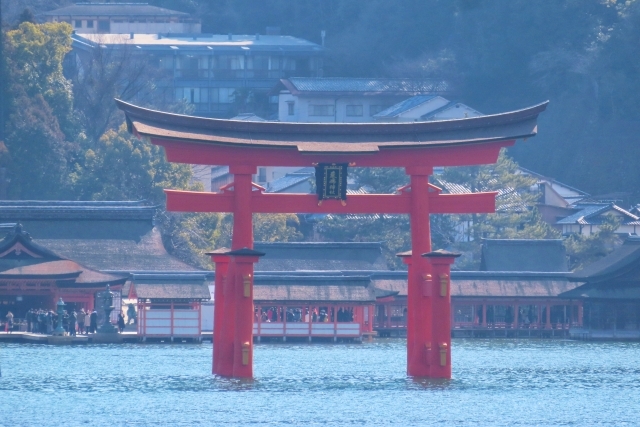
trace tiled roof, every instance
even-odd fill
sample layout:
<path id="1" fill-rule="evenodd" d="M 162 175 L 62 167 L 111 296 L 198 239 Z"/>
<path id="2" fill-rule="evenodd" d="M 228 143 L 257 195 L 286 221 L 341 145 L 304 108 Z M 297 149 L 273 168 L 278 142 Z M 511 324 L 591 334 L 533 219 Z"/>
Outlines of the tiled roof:
<path id="1" fill-rule="evenodd" d="M 298 171 L 293 173 L 288 173 L 284 176 L 269 183 L 267 188 L 267 192 L 272 193 L 277 193 L 300 183 L 311 180 L 314 176 L 314 172 L 302 172 Z"/>
<path id="2" fill-rule="evenodd" d="M 612 203 L 604 203 L 584 204 L 581 203 L 574 206 L 581 210 L 573 214 L 558 221 L 557 224 L 561 225 L 564 224 L 579 224 L 583 225 L 596 224 L 601 224 L 603 220 L 596 218 L 600 215 L 610 210 L 614 210 L 622 214 L 630 220 L 633 221 L 639 221 L 639 217 Z"/>
<path id="3" fill-rule="evenodd" d="M 314 78 L 292 77 L 282 82 L 286 85 L 286 81 L 290 82 L 293 89 L 301 93 L 308 92 L 355 92 L 366 93 L 415 94 L 438 93 L 447 91 L 449 88 L 447 82 L 440 80 L 389 79 L 361 78 Z"/>
<path id="4" fill-rule="evenodd" d="M 582 269 L 573 273 L 569 276 L 570 280 L 583 281 L 598 281 L 626 272 L 628 268 L 632 267 L 637 264 L 640 259 L 640 238 L 636 237 L 627 237 L 624 243 L 607 256 L 596 261 Z"/>
<path id="5" fill-rule="evenodd" d="M 146 3 L 87 3 L 79 3 L 42 13 L 42 15 L 47 16 L 105 16 L 115 17 L 116 16 L 149 16 L 158 17 L 160 16 L 167 17 L 171 16 L 176 17 L 190 17 L 188 13 L 181 12 L 158 7 L 149 5 Z"/>
<path id="6" fill-rule="evenodd" d="M 436 95 L 417 95 L 400 102 L 374 115 L 375 118 L 389 118 L 396 117 L 403 113 L 416 107 L 434 98 Z"/>
<path id="7" fill-rule="evenodd" d="M 0 221 L 16 220 L 23 221 L 34 219 L 63 219 L 67 220 L 82 219 L 112 219 L 116 218 L 121 220 L 138 219 L 151 221 L 155 215 L 156 207 L 146 205 L 146 201 L 119 201 L 115 202 L 107 201 L 14 201 L 2 200 L 0 204 Z"/>
<path id="8" fill-rule="evenodd" d="M 558 239 L 485 239 L 482 243 L 481 263 L 480 270 L 484 271 L 517 272 L 568 272 L 566 253 L 562 240 Z"/>

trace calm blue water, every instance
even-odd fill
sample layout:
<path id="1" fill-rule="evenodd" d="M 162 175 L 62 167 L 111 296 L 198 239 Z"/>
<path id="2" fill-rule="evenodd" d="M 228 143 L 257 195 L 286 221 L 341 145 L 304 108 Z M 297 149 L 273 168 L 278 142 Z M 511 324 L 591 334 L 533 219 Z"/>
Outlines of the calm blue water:
<path id="1" fill-rule="evenodd" d="M 257 346 L 255 354 L 255 382 L 246 382 L 217 378 L 210 375 L 212 345 L 113 345 L 70 347 L 18 344 L 0 344 L 0 426 L 106 425 L 110 426 L 239 425 L 447 425 L 640 425 L 640 343 L 592 343 L 563 341 L 453 340 L 454 379 L 450 381 L 413 381 L 405 376 L 405 340 L 380 340 L 373 343 L 347 345 L 317 344 L 266 344 Z"/>

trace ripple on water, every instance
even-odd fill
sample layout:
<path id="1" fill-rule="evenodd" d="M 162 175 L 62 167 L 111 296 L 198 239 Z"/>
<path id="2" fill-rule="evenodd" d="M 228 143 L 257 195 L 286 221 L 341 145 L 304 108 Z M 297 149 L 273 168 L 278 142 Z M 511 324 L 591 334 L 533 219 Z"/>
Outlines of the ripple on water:
<path id="1" fill-rule="evenodd" d="M 210 374 L 211 345 L 111 345 L 76 347 L 0 344 L 0 364 L 3 376 L 0 380 L 0 425 L 15 426 L 68 421 L 68 425 L 212 425 L 222 423 L 226 425 L 372 425 L 635 425 L 640 408 L 640 344 L 528 340 L 453 340 L 454 379 L 450 380 L 414 380 L 405 376 L 405 342 L 401 340 L 381 340 L 361 345 L 303 344 L 257 345 L 255 353 L 255 380 L 249 381 L 215 377 Z"/>

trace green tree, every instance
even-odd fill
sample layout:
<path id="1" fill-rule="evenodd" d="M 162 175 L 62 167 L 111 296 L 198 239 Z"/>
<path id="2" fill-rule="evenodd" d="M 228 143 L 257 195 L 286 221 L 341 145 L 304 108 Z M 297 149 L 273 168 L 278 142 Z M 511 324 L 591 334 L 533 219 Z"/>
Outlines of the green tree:
<path id="1" fill-rule="evenodd" d="M 612 252 L 615 248 L 621 244 L 621 240 L 616 231 L 620 225 L 620 220 L 612 215 L 607 215 L 604 219 L 597 232 L 587 236 L 582 234 L 575 233 L 569 236 L 564 242 L 569 258 L 570 270 L 576 270 L 580 269 Z"/>
<path id="2" fill-rule="evenodd" d="M 117 130 L 108 130 L 99 140 L 95 147 L 86 151 L 82 162 L 72 176 L 79 199 L 100 200 L 147 200 L 157 205 L 164 205 L 164 188 L 189 189 L 192 168 L 188 165 L 167 162 L 161 147 L 152 144 L 147 140 L 141 140 L 130 134 L 124 124 Z"/>
<path id="3" fill-rule="evenodd" d="M 65 23 L 56 23 L 34 24 L 30 22 L 24 22 L 15 30 L 6 33 L 6 48 L 7 62 L 12 86 L 21 86 L 29 98 L 40 94 L 51 107 L 63 130 L 67 130 L 71 124 L 72 102 L 73 102 L 71 84 L 63 75 L 63 62 L 65 55 L 71 50 L 71 26 Z"/>
<path id="4" fill-rule="evenodd" d="M 64 133 L 73 133 L 73 119 L 71 113 L 71 92 L 69 83 L 62 74 L 62 61 L 70 46 L 70 25 L 53 23 L 38 25 L 24 21 L 17 29 L 6 33 L 3 46 L 5 65 L 4 72 L 8 79 L 6 90 L 10 104 L 4 103 L 4 110 L 8 110 L 8 118 L 5 124 L 5 155 L 10 183 L 8 196 L 14 198 L 30 198 L 35 199 L 67 197 L 71 194 L 71 181 L 68 176 L 77 155 L 77 147 Z"/>

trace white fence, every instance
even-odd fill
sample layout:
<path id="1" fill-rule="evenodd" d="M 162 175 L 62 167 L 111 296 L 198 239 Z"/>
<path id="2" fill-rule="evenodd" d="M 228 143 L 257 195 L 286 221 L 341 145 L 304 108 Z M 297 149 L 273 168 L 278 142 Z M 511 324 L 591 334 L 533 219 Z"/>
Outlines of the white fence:
<path id="1" fill-rule="evenodd" d="M 143 310 L 139 313 L 138 332 L 139 336 L 148 337 L 165 337 L 188 338 L 200 338 L 201 332 L 201 314 L 199 309 L 155 309 L 151 310 Z"/>
<path id="2" fill-rule="evenodd" d="M 265 322 L 260 323 L 254 323 L 253 330 L 253 335 L 257 337 L 283 337 L 287 336 L 294 337 L 332 337 L 355 338 L 361 337 L 361 325 L 356 322 L 324 323 L 303 323 Z"/>

